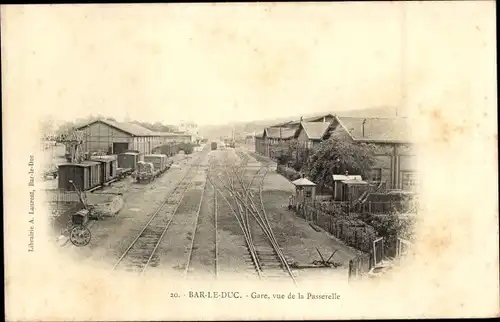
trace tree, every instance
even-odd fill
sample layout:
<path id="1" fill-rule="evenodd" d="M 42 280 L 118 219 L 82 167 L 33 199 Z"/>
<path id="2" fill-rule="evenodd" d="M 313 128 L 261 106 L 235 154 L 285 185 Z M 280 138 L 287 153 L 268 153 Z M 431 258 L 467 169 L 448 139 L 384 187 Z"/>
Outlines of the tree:
<path id="1" fill-rule="evenodd" d="M 44 118 L 39 121 L 39 129 L 42 136 L 47 136 L 52 134 L 54 130 L 54 122 L 52 119 L 48 118 Z"/>
<path id="2" fill-rule="evenodd" d="M 322 142 L 312 150 L 304 169 L 308 176 L 322 188 L 325 184 L 330 185 L 333 183 L 332 174 L 343 174 L 346 170 L 351 174 L 356 174 L 365 176 L 375 162 L 374 153 L 374 146 L 370 144 L 360 143 L 353 142 L 337 134 L 333 134 L 330 138 Z"/>

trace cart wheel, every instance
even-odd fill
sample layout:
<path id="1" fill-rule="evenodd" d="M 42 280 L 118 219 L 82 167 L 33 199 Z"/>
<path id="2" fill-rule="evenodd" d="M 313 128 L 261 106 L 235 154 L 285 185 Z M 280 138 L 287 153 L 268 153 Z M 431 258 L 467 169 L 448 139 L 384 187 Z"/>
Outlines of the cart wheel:
<path id="1" fill-rule="evenodd" d="M 81 225 L 78 225 L 73 228 L 70 233 L 70 239 L 73 244 L 78 247 L 84 246 L 88 245 L 91 239 L 91 233 L 89 229 L 88 228 Z"/>

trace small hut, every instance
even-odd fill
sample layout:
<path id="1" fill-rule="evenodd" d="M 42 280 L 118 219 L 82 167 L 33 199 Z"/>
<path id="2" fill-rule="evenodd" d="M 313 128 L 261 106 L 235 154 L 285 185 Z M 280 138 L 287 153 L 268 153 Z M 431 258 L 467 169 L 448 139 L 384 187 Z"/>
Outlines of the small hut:
<path id="1" fill-rule="evenodd" d="M 368 187 L 369 186 L 367 182 L 365 181 L 355 179 L 353 180 L 347 180 L 341 181 L 342 185 L 341 201 L 347 202 L 351 203 L 357 199 L 365 192 Z"/>
<path id="2" fill-rule="evenodd" d="M 303 177 L 292 182 L 296 188 L 296 195 L 293 204 L 294 207 L 298 205 L 303 205 L 308 202 L 311 202 L 315 200 L 315 194 L 316 184 L 307 179 Z"/>
<path id="3" fill-rule="evenodd" d="M 344 199 L 343 196 L 343 187 L 345 184 L 344 185 L 343 181 L 353 181 L 355 180 L 362 181 L 362 179 L 361 175 L 349 175 L 347 171 L 345 175 L 333 175 L 333 196 L 335 201 L 341 201 Z"/>

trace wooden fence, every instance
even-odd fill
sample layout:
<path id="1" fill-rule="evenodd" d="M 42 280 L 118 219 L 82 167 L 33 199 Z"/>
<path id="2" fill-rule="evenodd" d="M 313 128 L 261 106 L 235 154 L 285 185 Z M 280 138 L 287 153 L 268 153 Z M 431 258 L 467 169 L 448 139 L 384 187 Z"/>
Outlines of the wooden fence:
<path id="1" fill-rule="evenodd" d="M 373 267 L 372 262 L 372 254 L 363 254 L 357 256 L 349 261 L 349 265 L 348 276 L 350 281 L 354 279 L 356 279 L 362 276 L 368 272 Z"/>
<path id="2" fill-rule="evenodd" d="M 72 202 L 80 202 L 80 200 L 77 192 L 75 191 L 68 191 L 56 189 L 52 189 L 54 190 L 45 190 L 46 201 L 49 202 L 69 203 Z"/>
<path id="3" fill-rule="evenodd" d="M 306 204 L 298 208 L 298 215 L 313 223 L 327 231 L 348 245 L 364 252 L 369 253 L 372 251 L 373 241 L 377 238 L 377 234 L 373 227 L 370 226 L 358 219 L 351 218 L 347 216 L 339 214 L 333 215 L 325 212 L 321 209 L 313 206 L 310 204 Z"/>

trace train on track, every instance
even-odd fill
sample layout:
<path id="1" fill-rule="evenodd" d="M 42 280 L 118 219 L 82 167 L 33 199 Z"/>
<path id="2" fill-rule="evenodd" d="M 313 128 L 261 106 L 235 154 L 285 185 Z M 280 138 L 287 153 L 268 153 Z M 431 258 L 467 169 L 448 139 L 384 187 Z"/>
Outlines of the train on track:
<path id="1" fill-rule="evenodd" d="M 128 151 L 117 155 L 92 156 L 87 160 L 77 163 L 66 163 L 58 165 L 57 173 L 58 183 L 58 187 L 62 190 L 73 191 L 75 186 L 69 182 L 72 181 L 80 189 L 84 191 L 91 191 L 110 183 L 122 179 L 131 174 L 136 178 L 149 180 L 153 179 L 163 173 L 170 168 L 172 161 L 168 159 L 167 155 L 162 154 L 144 155 L 144 161 L 140 161 L 140 155 L 138 151 Z M 141 163 L 152 164 L 153 168 L 152 175 L 144 175 L 140 173 L 139 166 Z"/>

